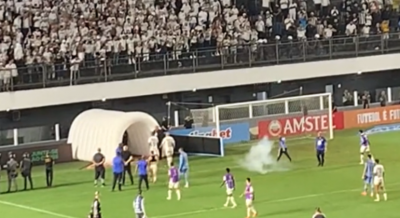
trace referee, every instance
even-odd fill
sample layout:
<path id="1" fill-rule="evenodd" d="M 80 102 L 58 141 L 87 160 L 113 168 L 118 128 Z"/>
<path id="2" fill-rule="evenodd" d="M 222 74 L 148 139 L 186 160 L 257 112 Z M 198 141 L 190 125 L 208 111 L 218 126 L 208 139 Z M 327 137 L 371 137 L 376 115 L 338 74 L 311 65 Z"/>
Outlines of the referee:
<path id="1" fill-rule="evenodd" d="M 291 163 L 292 160 L 288 152 L 288 151 L 286 143 L 286 139 L 284 137 L 280 137 L 279 140 L 279 149 L 278 154 L 277 161 L 279 161 L 283 154 L 288 158 Z"/>
<path id="2" fill-rule="evenodd" d="M 320 208 L 318 208 L 320 207 L 316 208 L 316 210 L 312 217 L 313 218 L 326 218 L 326 217 L 322 212 Z"/>
<path id="3" fill-rule="evenodd" d="M 124 170 L 122 178 L 122 184 L 125 185 L 126 174 L 128 174 L 131 184 L 132 185 L 134 184 L 133 179 L 131 165 L 131 163 L 133 159 L 133 157 L 131 153 L 128 149 L 128 146 L 124 145 L 126 146 L 123 146 L 122 157 L 125 163 Z"/>
<path id="4" fill-rule="evenodd" d="M 148 169 L 147 171 L 148 164 L 144 157 L 142 156 L 138 162 L 137 161 L 136 171 L 138 174 L 139 180 L 138 185 L 138 189 L 141 190 L 143 189 L 141 187 L 144 180 L 145 183 L 147 191 L 148 189 L 149 191 L 148 173 L 147 175 Z"/>

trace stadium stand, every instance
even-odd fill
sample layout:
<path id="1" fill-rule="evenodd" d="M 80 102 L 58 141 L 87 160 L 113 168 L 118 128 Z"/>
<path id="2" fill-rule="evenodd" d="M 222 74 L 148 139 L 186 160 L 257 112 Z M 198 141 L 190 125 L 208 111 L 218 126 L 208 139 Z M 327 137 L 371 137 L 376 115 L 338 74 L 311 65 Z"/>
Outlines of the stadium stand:
<path id="1" fill-rule="evenodd" d="M 109 81 L 161 75 L 279 64 L 382 54 L 400 51 L 399 17 L 397 1 L 387 0 L 344 0 L 340 2 L 332 0 L 235 0 L 81 0 L 13 0 L 0 2 L 0 20 L 1 24 L 0 41 L 0 90 L 5 91 Z"/>

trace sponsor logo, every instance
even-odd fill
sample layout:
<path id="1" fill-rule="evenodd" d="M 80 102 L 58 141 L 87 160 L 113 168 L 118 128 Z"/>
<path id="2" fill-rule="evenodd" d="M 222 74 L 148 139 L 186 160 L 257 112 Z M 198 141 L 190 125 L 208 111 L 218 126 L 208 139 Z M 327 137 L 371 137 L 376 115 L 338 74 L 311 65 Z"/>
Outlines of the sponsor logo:
<path id="1" fill-rule="evenodd" d="M 218 133 L 216 129 L 211 127 L 196 127 L 192 129 L 173 129 L 170 131 L 171 135 L 188 136 L 219 137 L 217 136 L 221 137 L 226 144 L 232 143 L 236 143 L 250 140 L 249 123 L 243 122 L 244 123 L 239 123 L 225 124 L 220 126 L 220 132 Z"/>
<path id="2" fill-rule="evenodd" d="M 33 165 L 40 165 L 44 164 L 44 158 L 47 152 L 57 163 L 69 162 L 73 161 L 72 150 L 71 145 L 66 143 L 63 141 L 58 141 L 60 142 L 47 143 L 35 145 L 25 145 L 9 147 L 0 147 L 0 155 L 1 153 L 0 162 L 1 166 L 4 166 L 8 160 L 8 153 L 11 152 L 16 155 L 16 160 L 19 161 L 21 160 L 23 155 L 25 152 L 29 153 L 32 160 Z"/>
<path id="3" fill-rule="evenodd" d="M 378 107 L 374 108 L 358 110 L 346 111 L 344 113 L 344 124 L 345 128 L 351 128 L 368 127 L 376 125 L 399 123 L 400 121 L 400 105 L 394 105 L 392 106 L 382 107 Z"/>
<path id="4" fill-rule="evenodd" d="M 377 126 L 367 130 L 367 131 L 364 132 L 368 135 L 372 135 L 372 134 L 388 132 L 396 131 L 400 131 L 400 124 L 395 124 L 393 125 L 387 125 Z"/>
<path id="5" fill-rule="evenodd" d="M 189 133 L 189 135 L 194 136 L 203 136 L 214 137 L 218 137 L 218 134 L 216 129 L 211 129 L 211 131 L 203 132 L 202 132 L 199 130 L 195 130 Z M 232 132 L 233 134 L 232 128 L 228 128 L 224 130 L 220 130 L 219 137 L 220 137 L 224 139 L 230 139 L 232 136 Z"/>
<path id="6" fill-rule="evenodd" d="M 279 120 L 274 120 L 270 122 L 268 128 L 270 135 L 271 136 L 275 137 L 280 135 L 282 130 L 282 126 Z"/>
<path id="7" fill-rule="evenodd" d="M 265 136 L 270 137 L 284 136 L 302 134 L 306 133 L 310 133 L 329 130 L 329 117 L 328 114 L 309 116 L 300 116 L 283 118 L 279 119 L 259 121 L 258 125 L 259 129 L 259 139 Z M 333 120 L 332 124 L 334 129 L 343 129 L 343 112 L 337 112 L 332 116 Z"/>

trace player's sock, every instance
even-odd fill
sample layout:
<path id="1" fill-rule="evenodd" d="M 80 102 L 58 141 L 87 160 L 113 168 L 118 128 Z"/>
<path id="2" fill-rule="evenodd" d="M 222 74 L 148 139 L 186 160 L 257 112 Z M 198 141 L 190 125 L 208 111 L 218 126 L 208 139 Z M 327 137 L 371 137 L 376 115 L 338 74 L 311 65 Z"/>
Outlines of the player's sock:
<path id="1" fill-rule="evenodd" d="M 254 207 L 251 207 L 251 211 L 253 215 L 253 217 L 257 215 L 257 213 Z"/>
<path id="2" fill-rule="evenodd" d="M 375 201 L 380 201 L 380 196 L 378 192 L 376 195 L 376 197 Z"/>
<path id="3" fill-rule="evenodd" d="M 363 164 L 364 162 L 364 155 L 362 153 L 360 156 L 360 163 Z"/>
<path id="4" fill-rule="evenodd" d="M 157 176 L 154 176 L 153 179 L 154 184 L 157 180 Z"/>
<path id="5" fill-rule="evenodd" d="M 228 206 L 231 198 L 230 196 L 227 196 L 226 201 L 224 205 L 226 208 Z"/>
<path id="6" fill-rule="evenodd" d="M 185 187 L 188 187 L 189 185 L 188 177 L 188 173 L 187 172 L 184 174 L 185 182 Z"/>
<path id="7" fill-rule="evenodd" d="M 384 193 L 383 196 L 384 200 L 387 201 L 387 193 Z"/>
<path id="8" fill-rule="evenodd" d="M 96 185 L 97 187 L 97 183 L 98 183 L 96 179 L 94 182 L 95 187 Z"/>
<path id="9" fill-rule="evenodd" d="M 234 207 L 238 206 L 237 205 L 233 196 L 231 198 L 230 196 L 230 201 L 233 206 Z"/>
<path id="10" fill-rule="evenodd" d="M 247 209 L 247 217 L 251 217 L 251 208 L 249 206 Z"/>
<path id="11" fill-rule="evenodd" d="M 180 200 L 181 198 L 181 194 L 179 189 L 177 190 L 176 191 L 177 199 Z"/>
<path id="12" fill-rule="evenodd" d="M 103 179 L 101 179 L 101 183 L 104 187 L 105 183 L 105 180 Z"/>
<path id="13" fill-rule="evenodd" d="M 171 199 L 172 191 L 173 190 L 168 190 L 168 194 L 167 199 L 170 200 Z"/>

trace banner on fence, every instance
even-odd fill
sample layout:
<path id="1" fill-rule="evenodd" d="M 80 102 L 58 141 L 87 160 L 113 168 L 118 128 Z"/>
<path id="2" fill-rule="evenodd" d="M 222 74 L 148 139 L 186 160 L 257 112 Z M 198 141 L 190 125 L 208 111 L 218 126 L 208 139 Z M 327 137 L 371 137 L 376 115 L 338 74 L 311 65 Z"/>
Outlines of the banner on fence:
<path id="1" fill-rule="evenodd" d="M 220 131 L 219 135 L 224 141 L 224 143 L 236 143 L 240 142 L 249 141 L 250 140 L 250 136 L 249 129 L 250 128 L 249 123 L 235 123 L 233 124 L 225 124 L 220 126 Z M 217 131 L 215 128 L 211 127 L 198 127 L 200 128 L 186 129 L 174 129 L 170 131 L 171 134 L 176 135 L 191 136 L 189 135 L 198 136 L 208 136 L 217 137 L 218 135 Z"/>
<path id="2" fill-rule="evenodd" d="M 265 120 L 258 122 L 258 129 L 259 133 L 258 138 L 296 135 L 307 133 L 314 133 L 320 131 L 325 131 L 329 130 L 329 118 L 328 114 L 322 114 L 320 115 L 298 116 L 276 119 Z M 333 114 L 333 121 L 334 129 L 339 130 L 344 128 L 343 116 L 343 112 L 337 112 Z"/>
<path id="3" fill-rule="evenodd" d="M 400 123 L 400 105 L 392 105 L 394 106 L 379 107 L 367 109 L 363 109 L 347 111 L 344 112 L 344 129 L 354 128 L 371 127 L 371 126 L 396 123 Z"/>
<path id="4" fill-rule="evenodd" d="M 8 153 L 11 152 L 16 156 L 17 160 L 21 160 L 24 153 L 26 152 L 30 154 L 32 161 L 33 165 L 40 165 L 44 164 L 44 160 L 47 152 L 54 159 L 56 163 L 70 162 L 73 161 L 71 145 L 64 142 L 55 141 L 57 142 L 40 144 L 34 145 L 6 147 L 0 147 L 0 162 L 1 166 L 5 165 L 8 160 Z"/>

